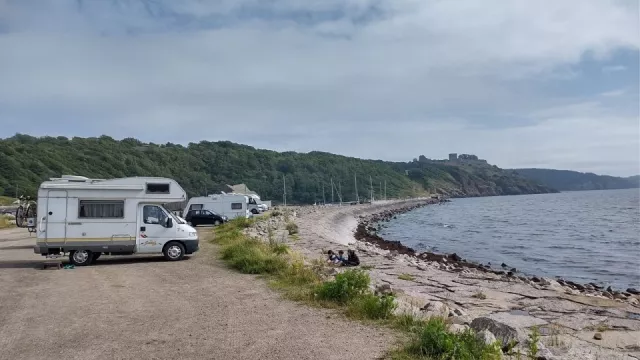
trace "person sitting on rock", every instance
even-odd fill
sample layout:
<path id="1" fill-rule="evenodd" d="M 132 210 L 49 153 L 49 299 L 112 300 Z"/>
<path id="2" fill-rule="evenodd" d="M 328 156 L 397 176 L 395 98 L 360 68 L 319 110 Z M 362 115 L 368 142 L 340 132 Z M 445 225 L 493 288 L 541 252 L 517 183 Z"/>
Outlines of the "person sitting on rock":
<path id="1" fill-rule="evenodd" d="M 328 250 L 327 254 L 328 256 L 327 262 L 334 263 L 335 263 L 338 257 L 335 254 L 332 250 Z"/>
<path id="2" fill-rule="evenodd" d="M 346 260 L 342 262 L 342 266 L 358 266 L 360 263 L 360 261 L 354 250 L 350 249 L 347 252 L 347 258 Z"/>
<path id="3" fill-rule="evenodd" d="M 338 253 L 338 255 L 335 262 L 339 264 L 340 264 L 346 261 L 346 258 L 344 256 L 344 252 L 343 250 L 339 250 Z"/>

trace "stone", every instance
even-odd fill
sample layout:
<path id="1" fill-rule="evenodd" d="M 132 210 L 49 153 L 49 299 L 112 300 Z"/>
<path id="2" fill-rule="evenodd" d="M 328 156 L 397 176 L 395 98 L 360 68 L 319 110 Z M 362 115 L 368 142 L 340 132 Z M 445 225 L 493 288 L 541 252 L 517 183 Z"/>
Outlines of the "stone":
<path id="1" fill-rule="evenodd" d="M 640 295 L 640 291 L 634 288 L 629 288 L 625 291 L 628 293 L 636 295 Z"/>
<path id="2" fill-rule="evenodd" d="M 455 324 L 451 324 L 449 327 L 449 331 L 453 333 L 462 333 L 468 330 L 469 328 L 469 326 L 465 325 Z"/>
<path id="3" fill-rule="evenodd" d="M 536 360 L 553 360 L 556 358 L 553 354 L 542 342 L 538 341 L 537 348 L 538 346 L 538 351 L 537 355 Z"/>
<path id="4" fill-rule="evenodd" d="M 448 307 L 443 303 L 438 301 L 431 301 L 424 306 L 420 309 L 424 312 L 426 312 L 429 317 L 434 317 L 432 316 L 441 317 L 447 317 L 450 311 Z"/>
<path id="5" fill-rule="evenodd" d="M 375 291 L 376 295 L 389 295 L 393 293 L 392 289 L 390 285 L 391 284 L 382 284 L 377 286 Z"/>
<path id="6" fill-rule="evenodd" d="M 506 268 L 509 266 L 507 264 L 503 263 L 501 265 L 502 268 Z"/>
<path id="7" fill-rule="evenodd" d="M 471 321 L 472 321 L 471 317 L 467 316 L 468 315 L 465 315 L 461 316 L 456 316 L 452 317 L 448 320 L 451 324 L 466 325 L 470 325 Z"/>
<path id="8" fill-rule="evenodd" d="M 611 293 L 613 293 L 613 291 L 611 287 L 612 286 L 608 286 L 606 289 L 606 292 Z"/>
<path id="9" fill-rule="evenodd" d="M 479 331 L 476 333 L 476 337 L 483 342 L 488 345 L 490 345 L 496 342 L 497 340 L 495 336 L 489 330 L 486 329 Z"/>
<path id="10" fill-rule="evenodd" d="M 603 337 L 601 333 L 595 333 L 593 337 L 593 339 L 598 340 L 602 340 Z"/>
<path id="11" fill-rule="evenodd" d="M 495 338 L 499 340 L 503 348 L 509 345 L 513 341 L 518 341 L 518 333 L 516 329 L 510 326 L 498 321 L 491 319 L 487 317 L 480 317 L 472 320 L 470 327 L 477 332 L 480 332 L 484 330 L 487 330 L 493 334 Z"/>

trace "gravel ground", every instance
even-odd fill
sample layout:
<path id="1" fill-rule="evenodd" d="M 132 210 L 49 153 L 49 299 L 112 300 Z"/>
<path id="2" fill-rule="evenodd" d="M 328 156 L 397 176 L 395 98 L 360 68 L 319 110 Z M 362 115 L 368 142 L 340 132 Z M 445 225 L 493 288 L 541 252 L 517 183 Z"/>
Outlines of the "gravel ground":
<path id="1" fill-rule="evenodd" d="M 214 245 L 202 244 L 202 250 L 187 260 L 179 262 L 166 262 L 160 257 L 102 257 L 96 265 L 68 270 L 38 270 L 44 258 L 33 253 L 34 237 L 29 238 L 25 229 L 0 230 L 0 355 L 0 359 L 192 359 L 379 359 L 395 342 L 394 336 L 389 331 L 348 321 L 334 312 L 306 307 L 281 299 L 278 294 L 268 289 L 264 281 L 254 276 L 242 275 L 228 269 L 216 259 Z"/>

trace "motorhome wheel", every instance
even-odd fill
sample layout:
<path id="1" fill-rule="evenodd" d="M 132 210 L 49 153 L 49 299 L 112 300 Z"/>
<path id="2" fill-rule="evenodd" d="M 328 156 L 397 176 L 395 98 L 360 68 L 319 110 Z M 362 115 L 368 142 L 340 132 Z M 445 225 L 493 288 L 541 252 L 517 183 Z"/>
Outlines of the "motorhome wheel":
<path id="1" fill-rule="evenodd" d="M 70 261 L 73 265 L 80 266 L 84 266 L 90 264 L 92 260 L 92 255 L 91 251 L 85 250 L 75 250 L 70 253 L 69 257 Z"/>
<path id="2" fill-rule="evenodd" d="M 174 261 L 181 260 L 184 256 L 185 252 L 185 248 L 184 247 L 181 243 L 177 242 L 169 242 L 163 251 L 165 259 L 169 260 L 170 261 Z"/>
<path id="3" fill-rule="evenodd" d="M 254 214 L 258 214 L 260 212 L 255 208 L 250 211 Z"/>
<path id="4" fill-rule="evenodd" d="M 219 226 L 221 223 L 219 220 L 215 220 L 214 223 L 215 226 Z"/>

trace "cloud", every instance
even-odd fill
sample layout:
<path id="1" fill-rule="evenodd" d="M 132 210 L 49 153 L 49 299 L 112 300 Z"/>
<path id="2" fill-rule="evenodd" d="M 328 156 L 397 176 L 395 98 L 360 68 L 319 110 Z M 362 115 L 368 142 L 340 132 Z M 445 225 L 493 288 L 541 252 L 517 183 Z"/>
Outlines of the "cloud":
<path id="1" fill-rule="evenodd" d="M 607 73 L 617 72 L 621 71 L 625 71 L 627 68 L 626 66 L 620 65 L 609 65 L 611 66 L 606 66 L 602 68 L 602 72 Z"/>
<path id="2" fill-rule="evenodd" d="M 592 88 L 593 97 L 571 92 L 562 96 L 548 95 L 548 88 L 561 87 L 575 79 L 592 76 L 579 66 L 587 54 L 603 64 L 617 63 L 620 50 L 637 54 L 639 45 L 636 1 L 514 1 L 318 0 L 305 1 L 275 0 L 266 4 L 256 0 L 179 1 L 155 0 L 69 1 L 4 0 L 5 17 L 0 19 L 0 63 L 0 120 L 4 137 L 19 131 L 35 134 L 136 136 L 148 141 L 186 142 L 204 140 L 229 140 L 277 150 L 323 150 L 370 158 L 408 160 L 422 153 L 432 157 L 466 149 L 503 166 L 518 166 L 517 159 L 545 161 L 550 167 L 580 168 L 594 156 L 575 158 L 572 150 L 589 145 L 604 156 L 631 159 L 607 171 L 622 173 L 640 172 L 631 155 L 638 142 L 627 138 L 618 147 L 584 141 L 601 133 L 594 125 L 566 134 L 575 120 L 633 131 L 623 119 L 635 117 L 600 99 L 612 86 Z M 638 87 L 638 79 L 631 78 L 613 88 Z M 524 131 L 532 132 L 524 140 L 513 142 Z M 621 97 L 627 108 L 638 102 Z M 548 139 L 571 139 L 551 145 Z M 623 64 L 631 70 L 638 64 Z"/>

